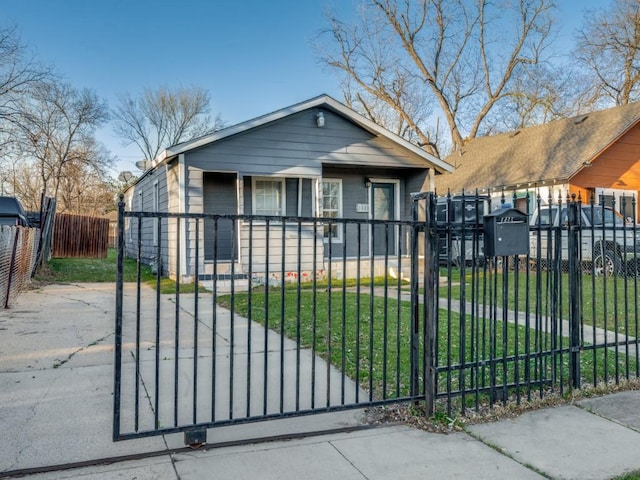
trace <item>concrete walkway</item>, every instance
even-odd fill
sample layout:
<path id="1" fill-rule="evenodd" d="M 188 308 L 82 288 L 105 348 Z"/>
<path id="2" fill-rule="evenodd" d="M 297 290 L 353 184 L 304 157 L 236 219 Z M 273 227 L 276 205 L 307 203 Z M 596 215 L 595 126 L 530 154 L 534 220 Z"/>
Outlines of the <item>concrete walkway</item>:
<path id="1" fill-rule="evenodd" d="M 533 411 L 512 419 L 467 427 L 467 431 L 447 434 L 430 433 L 401 425 L 367 427 L 361 412 L 346 412 L 243 425 L 209 430 L 208 444 L 197 450 L 183 448 L 182 434 L 175 434 L 113 443 L 111 439 L 113 366 L 114 285 L 83 284 L 79 285 L 53 285 L 21 294 L 12 309 L 0 311 L 0 427 L 3 434 L 0 444 L 0 479 L 18 475 L 33 479 L 198 479 L 202 478 L 319 479 L 432 479 L 453 478 L 496 479 L 608 479 L 640 468 L 640 391 L 630 391 L 582 401 L 574 405 Z M 284 439 L 244 444 L 241 439 L 280 436 Z M 312 433 L 339 428 L 356 430 L 322 435 Z M 307 436 L 284 440 L 290 433 L 308 432 Z"/>

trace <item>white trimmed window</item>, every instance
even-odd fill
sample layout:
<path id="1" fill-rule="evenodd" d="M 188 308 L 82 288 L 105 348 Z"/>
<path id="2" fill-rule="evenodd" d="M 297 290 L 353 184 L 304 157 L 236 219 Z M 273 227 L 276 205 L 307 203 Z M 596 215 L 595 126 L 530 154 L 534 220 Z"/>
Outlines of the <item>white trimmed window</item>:
<path id="1" fill-rule="evenodd" d="M 322 184 L 322 214 L 324 218 L 342 218 L 342 182 L 338 179 L 323 179 Z M 330 224 L 332 225 L 324 224 L 324 237 L 327 241 L 330 239 L 337 241 L 342 241 L 342 231 L 341 224 Z"/>
<path id="2" fill-rule="evenodd" d="M 252 191 L 253 199 L 253 214 L 257 215 L 272 216 L 283 216 L 286 214 L 285 209 L 285 184 L 284 179 L 262 178 L 254 178 Z"/>

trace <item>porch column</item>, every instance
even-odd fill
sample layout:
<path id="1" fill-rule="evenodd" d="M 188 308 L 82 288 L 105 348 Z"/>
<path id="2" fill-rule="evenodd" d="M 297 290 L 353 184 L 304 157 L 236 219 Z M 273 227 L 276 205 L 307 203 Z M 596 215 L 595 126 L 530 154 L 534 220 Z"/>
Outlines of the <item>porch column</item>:
<path id="1" fill-rule="evenodd" d="M 427 184 L 428 186 L 427 191 L 430 192 L 435 192 L 435 171 L 432 167 L 427 170 Z"/>
<path id="2" fill-rule="evenodd" d="M 187 205 L 189 201 L 187 191 L 187 177 L 188 173 L 185 164 L 184 154 L 178 154 L 178 173 L 179 191 L 180 193 L 179 198 L 178 213 L 182 214 L 187 213 L 188 209 Z M 187 268 L 187 247 L 188 243 L 187 234 L 187 223 L 185 219 L 179 220 L 180 226 L 180 235 L 179 233 L 180 243 L 178 246 L 180 254 L 179 265 L 180 263 L 180 271 L 176 272 L 177 280 L 178 282 L 182 282 L 188 271 Z"/>

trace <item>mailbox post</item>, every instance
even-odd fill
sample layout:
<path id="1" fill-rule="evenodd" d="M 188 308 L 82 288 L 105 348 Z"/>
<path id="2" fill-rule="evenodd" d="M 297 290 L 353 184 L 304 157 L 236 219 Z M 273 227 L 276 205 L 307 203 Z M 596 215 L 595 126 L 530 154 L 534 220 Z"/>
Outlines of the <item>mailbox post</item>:
<path id="1" fill-rule="evenodd" d="M 516 255 L 525 255 L 529 253 L 529 225 L 527 215 L 514 208 L 501 208 L 484 216 L 484 253 L 486 257 L 494 257 Z"/>

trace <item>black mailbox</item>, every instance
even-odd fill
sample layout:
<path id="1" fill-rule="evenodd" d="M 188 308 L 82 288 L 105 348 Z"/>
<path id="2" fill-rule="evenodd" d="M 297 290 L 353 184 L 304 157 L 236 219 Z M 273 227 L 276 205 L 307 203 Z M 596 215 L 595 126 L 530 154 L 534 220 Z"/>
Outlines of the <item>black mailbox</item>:
<path id="1" fill-rule="evenodd" d="M 529 251 L 529 224 L 527 215 L 514 208 L 502 208 L 484 216 L 484 254 L 488 257 L 519 255 L 526 255 Z"/>

